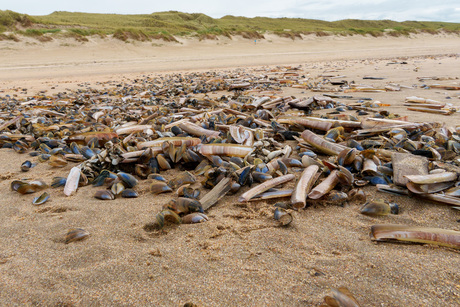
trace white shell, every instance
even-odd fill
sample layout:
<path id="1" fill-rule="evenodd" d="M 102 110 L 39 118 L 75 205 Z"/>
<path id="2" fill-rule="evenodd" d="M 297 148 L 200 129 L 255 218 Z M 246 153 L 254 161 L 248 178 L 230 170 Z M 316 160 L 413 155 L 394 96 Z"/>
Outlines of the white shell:
<path id="1" fill-rule="evenodd" d="M 64 193 L 66 196 L 70 196 L 71 194 L 77 190 L 79 182 L 80 176 L 80 168 L 78 167 L 73 167 L 69 173 L 68 177 L 67 178 L 66 184 L 64 188 Z"/>

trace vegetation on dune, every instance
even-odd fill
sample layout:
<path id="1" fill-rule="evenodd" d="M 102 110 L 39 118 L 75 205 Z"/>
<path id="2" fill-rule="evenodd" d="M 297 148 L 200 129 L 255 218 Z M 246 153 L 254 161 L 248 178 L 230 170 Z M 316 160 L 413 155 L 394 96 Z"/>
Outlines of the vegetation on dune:
<path id="1" fill-rule="evenodd" d="M 14 12 L 9 10 L 3 11 L 0 10 L 0 32 L 3 32 L 9 29 L 17 27 L 18 25 L 23 27 L 27 27 L 31 25 L 34 21 L 31 17 L 27 15 Z"/>
<path id="2" fill-rule="evenodd" d="M 267 33 L 272 33 L 282 37 L 293 39 L 302 39 L 302 35 L 326 36 L 331 35 L 367 35 L 378 37 L 387 35 L 396 37 L 413 33 L 424 33 L 435 34 L 443 32 L 460 34 L 460 23 L 412 21 L 399 22 L 388 20 L 363 20 L 349 19 L 332 22 L 311 19 L 291 18 L 276 18 L 258 17 L 252 18 L 232 16 L 226 16 L 216 19 L 200 13 L 185 13 L 173 11 L 133 15 L 78 13 L 64 12 L 60 11 L 44 16 L 30 16 L 10 11 L 0 11 L 0 40 L 18 40 L 17 35 L 33 37 L 41 41 L 48 41 L 56 37 L 70 37 L 82 42 L 88 41 L 88 36 L 97 35 L 101 37 L 112 36 L 123 41 L 135 40 L 140 41 L 149 41 L 153 39 L 160 39 L 171 42 L 178 42 L 174 36 L 195 36 L 201 39 L 216 39 L 220 36 L 231 38 L 236 35 L 249 39 L 264 39 Z"/>

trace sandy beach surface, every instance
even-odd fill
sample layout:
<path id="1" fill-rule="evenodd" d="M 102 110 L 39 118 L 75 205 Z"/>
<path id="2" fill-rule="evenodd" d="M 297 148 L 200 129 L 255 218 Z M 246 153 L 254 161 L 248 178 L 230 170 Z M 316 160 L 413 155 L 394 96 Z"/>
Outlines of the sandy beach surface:
<path id="1" fill-rule="evenodd" d="M 22 195 L 10 189 L 12 180 L 24 178 L 42 179 L 49 184 L 54 176 L 66 176 L 75 163 L 57 169 L 40 162 L 26 174 L 19 169 L 24 160 L 38 158 L 16 153 L 11 149 L 0 149 L 0 306 L 181 306 L 187 302 L 201 306 L 319 306 L 331 288 L 346 286 L 363 306 L 460 306 L 460 256 L 457 250 L 431 245 L 376 243 L 369 239 L 369 228 L 375 224 L 399 224 L 460 230 L 460 211 L 428 201 L 378 192 L 373 186 L 363 187 L 369 200 L 380 198 L 400 204 L 401 214 L 370 218 L 359 213 L 360 204 L 350 203 L 344 206 L 316 205 L 292 213 L 294 219 L 290 227 L 280 227 L 273 217 L 273 206 L 278 200 L 238 203 L 239 193 L 224 198 L 208 211 L 209 221 L 201 224 L 170 226 L 161 231 L 145 228 L 174 194 L 151 195 L 147 181 L 141 180 L 137 188 L 140 198 L 101 201 L 92 197 L 97 188 L 86 186 L 79 189 L 75 195 L 66 198 L 61 188 L 47 190 L 52 196 L 43 206 L 32 206 L 32 200 L 37 194 Z M 262 75 L 270 71 L 281 71 L 285 66 L 297 67 L 302 75 L 313 80 L 322 74 L 332 74 L 348 81 L 380 88 L 391 83 L 407 86 L 395 92 L 351 93 L 354 97 L 367 97 L 387 105 L 382 108 L 414 122 L 439 122 L 449 126 L 460 125 L 460 112 L 447 116 L 410 111 L 403 105 L 406 96 L 416 96 L 440 101 L 460 110 L 460 91 L 429 87 L 434 84 L 460 86 L 460 36 L 421 35 L 409 38 L 336 37 L 305 37 L 302 41 L 270 37 L 257 42 L 237 38 L 206 41 L 180 39 L 180 43 L 146 42 L 127 43 L 106 39 L 93 39 L 83 44 L 70 40 L 57 40 L 44 44 L 29 40 L 19 43 L 0 41 L 0 96 L 32 97 L 43 91 L 47 95 L 88 87 L 103 89 L 117 83 L 130 83 L 149 76 L 200 71 L 236 71 Z M 76 227 L 85 229 L 92 234 L 83 241 L 64 244 L 64 237 L 68 230 Z M 302 98 L 317 94 L 307 89 L 284 87 L 275 95 Z M 181 172 L 176 168 L 161 173 L 168 180 Z M 382 77 L 384 80 L 363 80 L 364 76 Z M 418 77 L 443 77 L 420 81 Z M 340 100 L 348 104 L 358 100 Z M 295 186 L 293 181 L 285 187 Z"/>

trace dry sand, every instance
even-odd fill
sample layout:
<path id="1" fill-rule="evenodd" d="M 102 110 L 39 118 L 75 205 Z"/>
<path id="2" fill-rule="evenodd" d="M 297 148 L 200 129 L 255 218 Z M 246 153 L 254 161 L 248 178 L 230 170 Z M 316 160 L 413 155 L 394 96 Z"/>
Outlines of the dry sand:
<path id="1" fill-rule="evenodd" d="M 395 201 L 402 209 L 402 214 L 376 218 L 361 215 L 356 204 L 344 206 L 316 206 L 294 213 L 294 223 L 288 228 L 279 228 L 273 219 L 273 202 L 237 203 L 237 196 L 227 196 L 209 211 L 210 222 L 169 228 L 161 232 L 142 229 L 173 195 L 153 196 L 146 192 L 147 182 L 140 182 L 141 197 L 132 200 L 120 199 L 106 202 L 91 198 L 96 188 L 89 186 L 82 188 L 73 197 L 65 197 L 61 189 L 49 189 L 51 200 L 39 208 L 31 204 L 34 195 L 21 195 L 10 190 L 11 180 L 27 177 L 50 181 L 53 176 L 66 176 L 72 165 L 56 170 L 45 163 L 39 164 L 27 173 L 20 172 L 20 164 L 30 156 L 17 154 L 9 149 L 0 149 L 0 190 L 3 196 L 0 205 L 0 305 L 77 306 L 117 306 L 138 305 L 177 306 L 191 301 L 201 306 L 318 306 L 333 287 L 347 286 L 363 306 L 460 306 L 460 257 L 456 250 L 425 245 L 377 244 L 370 241 L 368 234 L 371 225 L 388 223 L 414 225 L 460 230 L 460 212 L 430 202 L 375 192 L 375 187 L 365 187 L 369 197 Z M 45 44 L 0 42 L 0 95 L 23 95 L 19 89 L 27 88 L 29 97 L 44 89 L 53 94 L 86 82 L 97 87 L 97 81 L 131 81 L 135 78 L 170 71 L 188 71 L 244 68 L 265 70 L 260 66 L 300 65 L 303 72 L 313 77 L 325 72 L 346 76 L 345 80 L 377 86 L 392 82 L 417 87 L 396 92 L 376 93 L 352 93 L 356 97 L 370 97 L 392 106 L 385 109 L 408 117 L 412 121 L 437 121 L 452 125 L 459 125 L 460 113 L 446 117 L 408 111 L 402 106 L 405 96 L 416 96 L 438 100 L 460 107 L 460 92 L 421 88 L 422 84 L 459 84 L 459 80 L 430 81 L 420 82 L 415 78 L 423 76 L 460 77 L 460 38 L 456 36 L 419 36 L 411 38 L 325 37 L 295 41 L 271 38 L 264 41 L 227 40 L 198 42 L 184 39 L 181 44 L 124 43 L 107 40 L 99 40 L 81 44 L 70 41 L 56 41 Z M 65 245 L 63 239 L 68 228 L 83 227 L 92 234 L 86 240 Z M 283 94 L 308 97 L 315 93 L 305 90 L 287 88 Z M 362 80 L 363 76 L 385 76 L 386 80 Z M 163 173 L 168 180 L 177 174 L 177 169 Z M 393 60 L 409 63 L 386 65 Z"/>

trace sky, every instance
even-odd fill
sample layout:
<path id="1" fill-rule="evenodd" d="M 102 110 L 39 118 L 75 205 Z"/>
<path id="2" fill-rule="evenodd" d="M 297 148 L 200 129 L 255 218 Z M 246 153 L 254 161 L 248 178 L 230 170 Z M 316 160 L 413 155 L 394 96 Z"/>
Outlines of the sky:
<path id="1" fill-rule="evenodd" d="M 377 20 L 388 19 L 398 21 L 412 20 L 429 21 L 460 22 L 460 0 L 369 0 L 365 1 L 351 0 L 233 0 L 166 0 L 160 1 L 154 0 L 27 0 L 0 0 L 0 10 L 10 10 L 31 15 L 46 15 L 56 11 L 100 13 L 135 14 L 149 14 L 155 12 L 174 10 L 189 13 L 203 13 L 214 18 L 219 18 L 226 15 L 253 17 L 259 16 L 266 17 L 292 17 L 332 21 L 344 19 L 370 19 Z"/>

